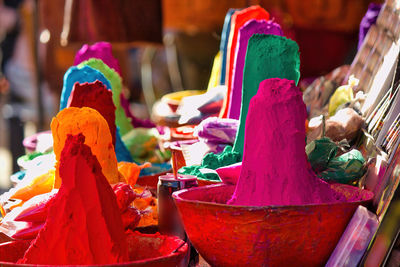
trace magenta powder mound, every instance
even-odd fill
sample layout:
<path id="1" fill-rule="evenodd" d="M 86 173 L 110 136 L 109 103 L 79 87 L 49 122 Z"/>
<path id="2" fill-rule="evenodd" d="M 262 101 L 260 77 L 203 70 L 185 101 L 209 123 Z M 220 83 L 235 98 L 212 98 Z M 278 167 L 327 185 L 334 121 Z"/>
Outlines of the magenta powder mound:
<path id="1" fill-rule="evenodd" d="M 275 205 L 297 205 L 341 202 L 346 201 L 344 197 L 332 190 L 328 184 L 317 178 L 307 160 L 305 149 L 306 142 L 305 121 L 307 117 L 306 108 L 302 98 L 302 93 L 292 80 L 273 78 L 261 81 L 257 94 L 251 99 L 245 129 L 245 139 L 243 161 L 240 176 L 233 197 L 228 203 L 235 205 L 262 206 Z"/>
<path id="2" fill-rule="evenodd" d="M 109 67 L 113 69 L 121 76 L 121 71 L 120 66 L 118 62 L 114 57 L 112 54 L 112 47 L 110 43 L 106 42 L 97 42 L 96 44 L 90 45 L 86 44 L 82 46 L 82 47 L 76 54 L 74 61 L 74 65 L 78 65 L 83 62 L 92 58 L 95 58 L 100 59 Z"/>
<path id="3" fill-rule="evenodd" d="M 240 28 L 238 38 L 238 43 L 235 56 L 235 61 L 233 71 L 232 87 L 228 113 L 228 118 L 239 119 L 242 94 L 243 71 L 245 63 L 245 58 L 247 50 L 248 42 L 251 36 L 255 33 L 276 35 L 283 36 L 283 33 L 279 24 L 275 23 L 271 21 L 262 20 L 258 20 L 252 19 Z"/>
<path id="4" fill-rule="evenodd" d="M 216 171 L 223 183 L 236 185 L 239 177 L 240 177 L 241 168 L 242 166 L 242 162 L 239 162 L 234 164 L 218 168 Z"/>

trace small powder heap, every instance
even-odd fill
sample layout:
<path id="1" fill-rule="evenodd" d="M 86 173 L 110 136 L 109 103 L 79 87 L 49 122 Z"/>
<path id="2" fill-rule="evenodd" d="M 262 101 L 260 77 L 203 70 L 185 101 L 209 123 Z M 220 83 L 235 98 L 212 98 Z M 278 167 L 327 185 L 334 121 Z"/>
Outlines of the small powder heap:
<path id="1" fill-rule="evenodd" d="M 240 176 L 233 196 L 229 203 L 236 205 L 264 206 L 271 205 L 299 205 L 315 203 L 328 203 L 344 201 L 344 197 L 340 196 L 314 174 L 308 161 L 305 150 L 305 121 L 307 117 L 306 107 L 302 99 L 302 94 L 299 88 L 295 86 L 295 82 L 284 79 L 275 78 L 262 81 L 258 92 L 251 100 L 246 123 L 244 156 Z"/>
<path id="2" fill-rule="evenodd" d="M 297 83 L 300 77 L 300 73 L 299 69 L 300 65 L 299 52 L 299 48 L 296 42 L 281 36 L 260 34 L 255 34 L 249 39 L 243 76 L 242 102 L 240 114 L 240 122 L 234 146 L 234 151 L 238 152 L 243 155 L 245 124 L 250 100 L 257 92 L 261 81 L 271 78 L 282 78 L 295 81 Z"/>
<path id="3" fill-rule="evenodd" d="M 230 165 L 238 162 L 242 159 L 239 153 L 232 151 L 232 146 L 226 146 L 222 153 L 218 154 L 210 153 L 206 154 L 202 160 L 201 165 L 183 166 L 179 171 L 180 174 L 184 174 L 193 175 L 203 179 L 210 180 L 218 181 L 220 180 L 217 174 L 213 172 L 204 172 L 206 173 L 200 172 L 202 168 L 215 170 L 218 168 Z"/>
<path id="4" fill-rule="evenodd" d="M 115 136 L 116 132 L 115 119 L 115 108 L 114 104 L 112 100 L 112 92 L 108 90 L 100 81 L 97 81 L 93 83 L 86 83 L 82 84 L 76 83 L 69 99 L 68 107 L 89 107 L 94 109 L 98 111 L 106 120 L 108 124 L 110 132 L 112 136 L 113 144 L 115 147 Z"/>
<path id="5" fill-rule="evenodd" d="M 269 20 L 269 13 L 264 9 L 257 5 L 255 5 L 236 12 L 232 15 L 231 22 L 231 27 L 228 44 L 227 65 L 225 83 L 227 86 L 227 93 L 222 107 L 219 116 L 223 118 L 227 117 L 229 107 L 230 99 L 232 84 L 232 78 L 234 67 L 235 57 L 238 38 L 239 30 L 246 22 L 252 19 L 260 19 Z M 224 73 L 220 74 L 224 76 Z"/>
<path id="6" fill-rule="evenodd" d="M 244 67 L 245 63 L 245 58 L 247 50 L 249 40 L 252 35 L 257 33 L 262 34 L 271 34 L 276 35 L 283 36 L 283 32 L 278 24 L 271 21 L 261 20 L 253 20 L 248 21 L 245 25 L 240 28 L 238 38 L 238 43 L 236 51 L 235 62 L 233 73 L 231 94 L 228 113 L 227 117 L 234 119 L 239 119 L 242 94 L 243 72 Z"/>
<path id="7" fill-rule="evenodd" d="M 51 128 L 54 142 L 53 147 L 57 162 L 56 167 L 55 188 L 59 188 L 61 182 L 59 170 L 59 162 L 61 158 L 61 153 L 68 135 L 70 134 L 75 135 L 84 132 L 85 134 L 85 144 L 89 146 L 101 165 L 103 174 L 111 184 L 119 182 L 119 178 L 117 166 L 117 161 L 110 131 L 107 122 L 99 112 L 91 108 L 85 107 L 82 108 L 70 107 L 59 112 L 55 118 L 54 117 L 51 123 Z"/>
<path id="8" fill-rule="evenodd" d="M 90 147 L 84 144 L 85 137 L 81 134 L 74 136 L 69 135 L 65 143 L 60 162 L 60 172 L 63 181 L 60 189 L 50 205 L 46 222 L 43 228 L 27 250 L 23 258 L 17 263 L 64 265 L 73 265 L 114 264 L 128 261 L 128 252 L 126 239 L 120 213 L 114 192 L 101 171 L 101 167 L 96 158 L 91 152 Z"/>

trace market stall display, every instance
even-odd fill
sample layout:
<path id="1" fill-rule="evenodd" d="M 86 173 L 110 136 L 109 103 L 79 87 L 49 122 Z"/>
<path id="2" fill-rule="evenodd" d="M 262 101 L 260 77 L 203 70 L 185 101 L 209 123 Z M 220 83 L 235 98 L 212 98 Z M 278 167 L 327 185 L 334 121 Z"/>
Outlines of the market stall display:
<path id="1" fill-rule="evenodd" d="M 371 5 L 375 19 L 365 18 L 358 52 L 351 66 L 341 66 L 327 75 L 311 80 L 300 76 L 300 49 L 263 7 L 258 6 L 227 10 L 221 37 L 220 49 L 215 58 L 208 87 L 201 90 L 185 90 L 164 95 L 153 107 L 153 122 L 139 119 L 134 116 L 122 91 L 123 83 L 119 63 L 112 55 L 111 44 L 104 42 L 83 46 L 76 55 L 74 65 L 65 73 L 59 113 L 51 121 L 51 132 L 39 133 L 25 140 L 28 153 L 17 161 L 22 170 L 11 177 L 14 186 L 0 197 L 0 264 L 100 265 L 104 264 L 142 266 L 199 266 L 199 259 L 213 266 L 345 266 L 394 264 L 400 249 L 397 226 L 400 176 L 400 47 L 400 0 L 387 0 L 380 10 Z"/>

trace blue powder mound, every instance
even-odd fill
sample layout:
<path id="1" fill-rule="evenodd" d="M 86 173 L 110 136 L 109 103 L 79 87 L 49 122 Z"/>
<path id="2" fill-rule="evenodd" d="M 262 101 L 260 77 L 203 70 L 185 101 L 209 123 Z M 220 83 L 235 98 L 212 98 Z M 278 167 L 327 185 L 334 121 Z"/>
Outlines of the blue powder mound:
<path id="1" fill-rule="evenodd" d="M 235 12 L 239 10 L 240 9 L 229 9 L 225 17 L 222 33 L 221 35 L 220 50 L 222 53 L 221 76 L 220 74 L 220 84 L 223 85 L 225 84 L 226 72 L 227 53 L 227 49 L 229 40 L 229 37 L 231 25 L 231 18 L 234 13 Z"/>
<path id="2" fill-rule="evenodd" d="M 68 69 L 64 76 L 63 84 L 63 88 L 61 93 L 60 104 L 60 111 L 67 107 L 68 99 L 72 91 L 74 84 L 77 82 L 82 84 L 88 82 L 88 83 L 95 82 L 97 79 L 105 85 L 107 89 L 111 90 L 111 85 L 110 83 L 101 72 L 95 69 L 88 66 L 85 66 L 81 68 L 74 66 Z"/>
<path id="3" fill-rule="evenodd" d="M 119 128 L 117 126 L 116 133 L 116 139 L 115 150 L 118 163 L 119 162 L 123 161 L 128 162 L 133 162 L 132 156 L 126 147 L 122 140 L 119 132 Z"/>

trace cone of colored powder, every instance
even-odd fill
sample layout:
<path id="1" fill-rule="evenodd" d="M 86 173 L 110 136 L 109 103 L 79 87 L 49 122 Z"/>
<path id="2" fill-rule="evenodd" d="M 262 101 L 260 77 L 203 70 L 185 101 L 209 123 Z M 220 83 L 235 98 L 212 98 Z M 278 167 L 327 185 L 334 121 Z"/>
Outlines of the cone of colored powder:
<path id="1" fill-rule="evenodd" d="M 231 90 L 230 103 L 227 104 L 229 108 L 227 117 L 234 119 L 239 119 L 242 93 L 243 71 L 245 63 L 245 59 L 249 38 L 254 34 L 269 34 L 283 36 L 283 32 L 278 24 L 271 21 L 261 20 L 253 20 L 248 21 L 245 25 L 240 28 L 238 38 L 238 42 L 236 51 L 234 67 L 232 75 L 232 86 Z"/>
<path id="2" fill-rule="evenodd" d="M 113 140 L 113 144 L 115 148 L 116 157 L 118 162 L 124 161 L 128 162 L 132 162 L 133 160 L 128 150 L 125 145 L 122 141 L 119 131 L 116 127 L 115 122 L 115 106 L 112 99 L 112 92 L 106 89 L 102 83 L 98 81 L 94 83 L 75 84 L 74 88 L 69 99 L 68 108 L 69 106 L 76 107 L 89 107 L 99 111 L 106 120 L 109 126 L 110 132 L 112 136 Z"/>
<path id="3" fill-rule="evenodd" d="M 31 244 L 24 256 L 18 263 L 61 265 L 79 265 L 114 264 L 128 261 L 128 248 L 120 213 L 115 195 L 107 180 L 102 173 L 100 164 L 92 153 L 90 147 L 85 144 L 85 137 L 81 134 L 74 136 L 69 135 L 65 142 L 60 161 L 60 172 L 63 181 L 60 189 L 50 205 L 45 225 L 36 238 Z"/>
<path id="4" fill-rule="evenodd" d="M 333 191 L 328 184 L 316 177 L 312 170 L 307 158 L 305 150 L 305 121 L 307 117 L 306 107 L 302 99 L 302 93 L 292 80 L 273 78 L 262 82 L 256 95 L 251 99 L 246 124 L 244 156 L 240 176 L 233 196 L 229 204 L 238 205 L 258 206 L 279 205 L 296 205 L 330 203 L 344 201 L 344 198 Z"/>
<path id="5" fill-rule="evenodd" d="M 238 9 L 229 9 L 225 17 L 224 22 L 223 28 L 221 36 L 220 46 L 221 56 L 222 57 L 221 62 L 220 81 L 220 85 L 224 85 L 225 83 L 226 71 L 227 51 L 229 38 L 231 27 L 231 19 L 234 12 L 238 11 Z"/>
<path id="6" fill-rule="evenodd" d="M 115 70 L 121 77 L 121 71 L 120 66 L 117 59 L 113 57 L 112 51 L 112 47 L 110 43 L 106 42 L 98 42 L 92 45 L 84 44 L 80 50 L 76 53 L 74 61 L 74 65 L 78 65 L 84 61 L 94 58 L 100 59 L 112 69 Z"/>
<path id="7" fill-rule="evenodd" d="M 104 117 L 108 124 L 110 132 L 112 136 L 113 144 L 115 147 L 115 135 L 116 131 L 115 120 L 115 108 L 114 104 L 112 100 L 112 92 L 108 90 L 100 81 L 97 81 L 93 83 L 75 84 L 75 85 L 68 102 L 68 107 L 88 107 L 92 108 L 96 110 Z"/>
<path id="8" fill-rule="evenodd" d="M 74 61 L 74 65 L 77 65 L 83 62 L 92 58 L 100 59 L 110 68 L 114 70 L 122 77 L 121 73 L 120 66 L 117 59 L 113 56 L 112 51 L 112 47 L 110 43 L 106 42 L 99 42 L 92 45 L 83 45 L 81 49 L 77 53 Z M 142 120 L 133 116 L 130 110 L 129 106 L 129 102 L 121 92 L 120 97 L 121 105 L 125 112 L 125 115 L 131 120 L 133 127 L 140 127 L 151 128 L 156 126 L 149 120 Z M 117 151 L 117 157 L 124 157 L 128 156 L 128 158 L 124 158 L 125 161 L 130 158 L 130 161 L 132 161 L 131 157 L 121 152 L 123 151 Z M 120 142 L 117 143 L 121 144 Z"/>
<path id="9" fill-rule="evenodd" d="M 59 163 L 61 158 L 61 153 L 68 135 L 75 135 L 81 133 L 85 134 L 85 144 L 89 146 L 99 162 L 102 169 L 103 174 L 111 185 L 112 184 L 119 182 L 119 178 L 117 166 L 117 161 L 110 131 L 107 122 L 101 114 L 97 110 L 87 107 L 80 108 L 70 107 L 59 112 L 56 117 L 54 117 L 51 123 L 51 128 L 54 142 L 53 147 L 57 162 L 56 167 L 55 188 L 59 188 L 61 184 Z"/>
<path id="10" fill-rule="evenodd" d="M 227 93 L 222 107 L 219 116 L 223 118 L 227 118 L 228 108 L 228 103 L 230 103 L 230 97 L 232 85 L 232 77 L 234 65 L 238 36 L 239 30 L 246 22 L 252 19 L 265 20 L 269 20 L 269 13 L 264 9 L 259 6 L 252 6 L 236 12 L 232 15 L 231 22 L 231 28 L 228 45 L 227 56 L 226 78 L 225 83 L 227 86 Z"/>
<path id="11" fill-rule="evenodd" d="M 116 124 L 119 129 L 122 136 L 128 132 L 133 129 L 131 121 L 126 117 L 125 112 L 121 105 L 120 97 L 122 90 L 122 80 L 118 73 L 105 64 L 101 59 L 92 58 L 79 64 L 77 68 L 82 68 L 85 66 L 89 66 L 101 72 L 110 82 L 112 90 L 113 96 L 113 101 L 116 108 L 116 114 L 115 112 L 116 120 Z"/>
<path id="12" fill-rule="evenodd" d="M 298 45 L 293 41 L 284 37 L 273 35 L 255 34 L 249 39 L 245 61 L 243 76 L 242 100 L 239 126 L 234 146 L 234 151 L 238 152 L 243 156 L 243 149 L 245 125 L 250 99 L 256 94 L 259 87 L 260 82 L 266 79 L 273 78 L 283 78 L 295 81 L 297 83 L 300 77 L 299 66 L 300 68 L 299 50 Z"/>
<path id="13" fill-rule="evenodd" d="M 67 107 L 68 100 L 73 89 L 75 83 L 95 82 L 97 79 L 105 85 L 107 89 L 111 89 L 111 85 L 108 79 L 106 79 L 104 75 L 99 71 L 91 67 L 87 66 L 83 66 L 80 68 L 73 66 L 68 69 L 64 76 L 63 81 L 63 86 L 61 94 L 60 105 L 60 111 Z"/>

